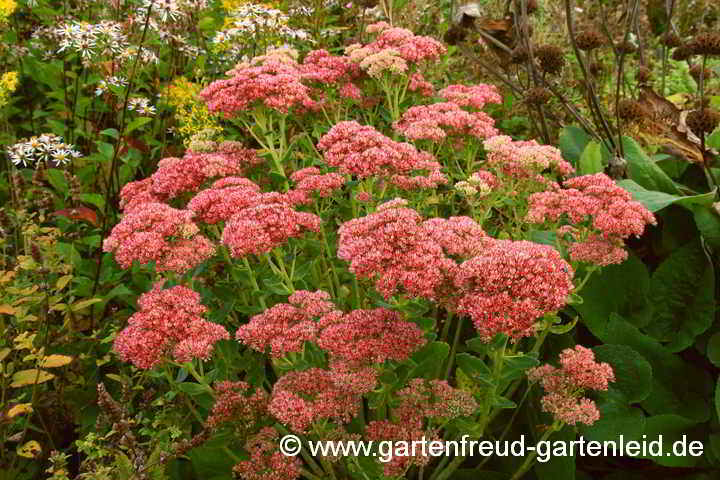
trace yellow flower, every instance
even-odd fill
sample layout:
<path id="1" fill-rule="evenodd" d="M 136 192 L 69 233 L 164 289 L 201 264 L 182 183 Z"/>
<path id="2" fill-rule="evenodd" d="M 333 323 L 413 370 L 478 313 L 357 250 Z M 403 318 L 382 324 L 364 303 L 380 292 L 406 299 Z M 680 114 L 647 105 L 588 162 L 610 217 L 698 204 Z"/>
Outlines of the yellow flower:
<path id="1" fill-rule="evenodd" d="M 17 72 L 5 72 L 0 78 L 0 107 L 4 106 L 8 103 L 8 99 L 11 93 L 13 93 L 17 87 L 18 83 L 18 77 Z M 1 2 L 5 0 L 0 0 Z"/>
<path id="2" fill-rule="evenodd" d="M 0 0 L 0 23 L 4 23 L 15 10 L 16 8 L 16 4 L 15 0 Z"/>
<path id="3" fill-rule="evenodd" d="M 176 131 L 182 136 L 186 145 L 189 143 L 191 137 L 200 132 L 204 132 L 209 133 L 209 139 L 222 134 L 222 128 L 219 124 L 217 115 L 210 113 L 203 101 L 198 98 L 198 94 L 202 88 L 201 85 L 191 82 L 183 77 L 180 77 L 175 79 L 170 86 L 167 100 L 169 104 L 175 108 L 175 117 L 178 123 L 178 127 Z"/>

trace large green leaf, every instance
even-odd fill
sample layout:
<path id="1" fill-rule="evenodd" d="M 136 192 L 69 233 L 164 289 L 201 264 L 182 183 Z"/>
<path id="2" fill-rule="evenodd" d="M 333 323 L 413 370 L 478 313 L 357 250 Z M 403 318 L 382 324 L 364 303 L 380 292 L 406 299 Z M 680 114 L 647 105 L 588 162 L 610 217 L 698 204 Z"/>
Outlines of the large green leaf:
<path id="1" fill-rule="evenodd" d="M 714 292 L 715 282 L 713 267 L 699 242 L 692 242 L 673 252 L 654 272 L 651 279 L 651 287 L 649 296 L 654 308 L 653 320 L 646 328 L 647 332 L 662 342 L 667 342 L 667 348 L 674 352 L 681 351 L 692 344 L 696 336 L 707 330 L 714 320 L 715 306 Z"/>
<path id="2" fill-rule="evenodd" d="M 634 324 L 638 326 L 645 326 L 651 320 L 651 307 L 647 299 L 650 281 L 647 269 L 641 261 L 635 256 L 630 256 L 624 263 L 617 265 L 611 265 L 595 273 L 584 287 L 580 294 L 584 302 L 573 306 L 581 314 L 583 322 L 597 338 L 604 339 L 606 328 L 612 312 L 618 313 L 627 318 Z"/>
<path id="3" fill-rule="evenodd" d="M 559 138 L 559 146 L 562 153 L 563 157 L 574 165 L 578 165 L 581 156 L 587 145 L 591 141 L 592 137 L 581 128 L 574 126 L 567 126 L 562 129 Z"/>
<path id="4" fill-rule="evenodd" d="M 711 205 L 715 197 L 715 192 L 690 196 L 686 196 L 674 195 L 658 191 L 648 190 L 634 181 L 626 179 L 617 182 L 617 184 L 632 194 L 633 199 L 641 203 L 652 212 L 656 212 L 672 204 L 677 204 L 690 209 L 697 205 Z"/>
<path id="5" fill-rule="evenodd" d="M 649 451 L 647 456 L 643 457 L 651 459 L 660 465 L 674 467 L 691 467 L 697 465 L 701 458 L 686 453 L 683 455 L 679 450 L 680 455 L 676 455 L 673 447 L 676 442 L 683 441 L 683 437 L 687 443 L 697 439 L 688 435 L 688 430 L 696 424 L 693 420 L 677 415 L 658 415 L 647 418 L 645 435 L 646 433 L 648 442 L 658 441 L 662 435 L 662 452 Z M 660 453 L 655 455 L 652 453 Z"/>
<path id="6" fill-rule="evenodd" d="M 609 363 L 613 369 L 615 380 L 612 384 L 613 388 L 621 392 L 630 404 L 644 400 L 651 393 L 653 372 L 650 363 L 641 355 L 630 347 L 624 345 L 606 344 L 592 348 L 597 360 Z"/>
<path id="7" fill-rule="evenodd" d="M 720 248 L 720 216 L 711 206 L 701 205 L 694 205 L 692 209 L 696 226 L 701 233 L 707 244 L 715 248 Z"/>
<path id="8" fill-rule="evenodd" d="M 604 331 L 602 340 L 607 343 L 627 345 L 644 357 L 653 366 L 652 391 L 641 403 L 644 410 L 653 415 L 673 413 L 700 422 L 706 422 L 710 416 L 710 408 L 707 400 L 710 395 L 712 384 L 708 374 L 694 365 L 685 361 L 665 348 L 655 339 L 642 333 L 634 326 L 617 314 L 613 313 Z"/>
<path id="9" fill-rule="evenodd" d="M 601 441 L 617 441 L 621 434 L 625 440 L 640 440 L 645 430 L 645 415 L 641 409 L 628 405 L 628 399 L 618 390 L 611 387 L 608 391 L 600 394 L 596 403 L 600 413 L 600 418 L 592 425 L 582 429 L 582 434 L 590 440 Z"/>
<path id="10" fill-rule="evenodd" d="M 623 137 L 623 143 L 625 158 L 628 164 L 628 171 L 630 178 L 643 187 L 649 190 L 659 191 L 675 195 L 681 194 L 672 180 L 644 151 L 634 140 L 628 137 Z"/>
<path id="11" fill-rule="evenodd" d="M 602 151 L 602 146 L 597 141 L 590 141 L 585 148 L 579 160 L 579 166 L 578 170 L 581 175 L 585 175 L 599 173 L 603 172 Z"/>

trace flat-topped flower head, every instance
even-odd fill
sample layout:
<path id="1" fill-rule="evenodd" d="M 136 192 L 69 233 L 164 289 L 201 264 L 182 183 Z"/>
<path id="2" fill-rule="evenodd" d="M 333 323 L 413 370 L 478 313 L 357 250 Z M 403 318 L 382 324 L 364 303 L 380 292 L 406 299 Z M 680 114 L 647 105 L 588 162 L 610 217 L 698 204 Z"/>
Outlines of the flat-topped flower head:
<path id="1" fill-rule="evenodd" d="M 250 458 L 240 462 L 233 467 L 233 472 L 245 480 L 294 480 L 300 478 L 302 469 L 302 463 L 299 458 L 287 455 L 282 452 L 279 445 L 279 434 L 273 427 L 264 427 L 260 432 L 248 439 L 244 446 L 245 450 L 249 453 Z"/>
<path id="2" fill-rule="evenodd" d="M 427 418 L 440 418 L 446 420 L 472 415 L 476 410 L 478 406 L 471 393 L 451 386 L 445 380 L 428 380 L 421 378 L 415 378 L 410 381 L 408 386 L 396 393 L 400 404 L 396 408 L 401 418 L 406 418 L 414 414 Z"/>
<path id="3" fill-rule="evenodd" d="M 560 355 L 560 368 L 548 364 L 528 370 L 528 379 L 533 382 L 539 382 L 547 394 L 541 400 L 543 410 L 553 415 L 556 419 L 571 425 L 582 423 L 590 425 L 600 418 L 600 414 L 594 402 L 583 396 L 586 390 L 607 391 L 610 382 L 616 381 L 613 370 L 609 364 L 596 361 L 594 354 L 591 349 L 578 345 L 572 349 L 568 348 L 562 351 Z"/>
<path id="4" fill-rule="evenodd" d="M 514 141 L 507 135 L 497 135 L 484 141 L 488 164 L 509 176 L 520 178 L 529 177 L 548 169 L 562 176 L 566 176 L 574 172 L 574 168 L 564 160 L 559 149 L 546 145 L 541 145 L 533 140 L 527 141 Z"/>
<path id="5" fill-rule="evenodd" d="M 266 414 L 269 396 L 263 389 L 253 389 L 244 381 L 224 381 L 213 384 L 215 401 L 206 422 L 206 426 L 213 430 L 217 429 L 227 424 L 255 424 Z"/>
<path id="6" fill-rule="evenodd" d="M 442 98 L 461 107 L 471 107 L 479 110 L 489 103 L 493 103 L 498 104 L 502 103 L 502 98 L 497 89 L 494 85 L 485 84 L 467 85 L 453 84 L 439 91 L 438 95 Z"/>
<path id="7" fill-rule="evenodd" d="M 241 175 L 247 170 L 257 165 L 263 161 L 257 154 L 255 150 L 241 147 L 235 142 L 224 142 L 219 144 L 216 151 L 208 153 L 196 153 L 189 150 L 182 158 L 172 157 L 163 159 L 159 162 L 157 171 L 151 176 L 152 182 L 152 193 L 161 197 L 172 199 L 185 192 L 195 192 L 206 182 L 213 178 L 233 175 L 237 176 Z"/>
<path id="8" fill-rule="evenodd" d="M 370 126 L 364 126 L 354 121 L 344 121 L 335 125 L 320 140 L 317 145 L 328 165 L 338 168 L 340 173 L 353 175 L 361 179 L 371 177 L 389 177 L 390 181 L 401 188 L 430 188 L 448 181 L 440 171 L 441 167 L 433 158 L 431 154 L 417 150 L 412 144 L 393 141 Z M 418 175 L 418 171 L 427 173 Z"/>
<path id="9" fill-rule="evenodd" d="M 530 195 L 527 221 L 535 223 L 568 221 L 570 225 L 561 227 L 561 232 L 569 234 L 573 241 L 569 249 L 571 259 L 603 266 L 624 261 L 627 257 L 627 253 L 624 249 L 624 240 L 634 235 L 638 236 L 643 233 L 647 225 L 654 225 L 656 221 L 654 215 L 639 202 L 633 201 L 630 193 L 618 185 L 607 174 L 597 174 L 575 177 L 564 182 L 563 187 Z"/>
<path id="10" fill-rule="evenodd" d="M 372 279 L 377 290 L 386 298 L 401 292 L 413 297 L 436 298 L 438 291 L 446 281 L 455 264 L 452 260 L 445 256 L 442 246 L 433 239 L 428 230 L 423 225 L 423 219 L 416 211 L 402 206 L 401 199 L 381 205 L 376 212 L 364 217 L 356 218 L 344 223 L 338 230 L 338 257 L 350 263 L 350 271 L 360 278 Z"/>
<path id="11" fill-rule="evenodd" d="M 215 81 L 198 94 L 207 102 L 208 111 L 224 113 L 227 118 L 239 113 L 252 110 L 255 106 L 261 106 L 287 115 L 292 108 L 303 110 L 315 108 L 316 102 L 311 96 L 311 88 L 303 83 L 303 72 L 299 64 L 271 58 L 267 58 L 261 64 L 253 65 L 238 65 L 231 72 L 232 78 Z"/>
<path id="12" fill-rule="evenodd" d="M 263 195 L 258 185 L 246 178 L 230 176 L 216 181 L 208 188 L 201 191 L 191 199 L 186 208 L 194 213 L 196 219 L 208 224 L 213 224 L 227 220 L 244 209 L 263 203 Z"/>
<path id="13" fill-rule="evenodd" d="M 214 247 L 210 241 L 199 233 L 197 225 L 192 221 L 193 213 L 187 210 L 179 210 L 162 203 L 142 203 L 124 216 L 104 241 L 102 249 L 106 252 L 113 252 L 117 263 L 123 268 L 130 268 L 134 260 L 143 265 L 155 261 L 157 270 L 183 273 L 203 262 L 214 254 Z"/>
<path id="14" fill-rule="evenodd" d="M 312 292 L 299 290 L 289 297 L 288 303 L 277 304 L 260 314 L 253 316 L 248 323 L 240 327 L 236 334 L 236 338 L 246 345 L 260 352 L 268 351 L 272 357 L 281 357 L 292 352 L 302 352 L 305 341 L 316 341 L 319 329 L 318 320 L 322 317 L 336 311 L 326 292 L 320 291 Z"/>
<path id="15" fill-rule="evenodd" d="M 305 432 L 315 421 L 327 419 L 342 423 L 348 423 L 358 412 L 361 405 L 361 396 L 337 386 L 333 379 L 332 371 L 318 368 L 313 368 L 303 371 L 291 371 L 279 379 L 274 385 L 269 406 L 269 412 L 281 422 L 297 432 Z"/>
<path id="16" fill-rule="evenodd" d="M 404 361 L 416 350 L 425 343 L 423 331 L 415 324 L 404 319 L 400 313 L 383 308 L 377 308 L 370 310 L 354 310 L 336 319 L 329 325 L 325 326 L 319 336 L 318 345 L 330 353 L 331 358 L 359 365 L 375 363 L 382 363 L 387 360 Z"/>
<path id="17" fill-rule="evenodd" d="M 225 328 L 202 318 L 207 309 L 200 302 L 199 294 L 183 286 L 176 286 L 163 290 L 157 287 L 141 296 L 138 301 L 139 311 L 132 315 L 128 321 L 128 326 L 117 335 L 113 348 L 124 361 L 129 361 L 139 368 L 150 369 L 168 357 L 180 362 L 188 362 L 195 358 L 206 360 L 210 357 L 214 344 L 221 339 L 229 339 L 229 335 Z"/>
<path id="18" fill-rule="evenodd" d="M 503 333 L 515 339 L 532 335 L 534 322 L 544 315 L 561 309 L 566 303 L 573 286 L 572 282 L 573 270 L 553 247 L 525 241 L 496 240 L 487 244 L 478 255 L 458 265 L 454 282 L 459 294 L 456 308 L 459 313 L 470 316 L 481 337 L 490 340 L 496 333 Z"/>
<path id="19" fill-rule="evenodd" d="M 229 247 L 233 257 L 240 258 L 251 254 L 260 255 L 269 252 L 273 249 L 284 244 L 291 238 L 301 237 L 308 231 L 319 232 L 322 220 L 315 215 L 297 211 L 286 204 L 280 203 L 271 203 L 267 204 L 261 204 L 244 209 L 235 215 L 227 222 L 222 235 L 222 242 Z"/>
<path id="20" fill-rule="evenodd" d="M 425 139 L 439 142 L 450 136 L 468 136 L 483 139 L 497 135 L 498 131 L 494 126 L 494 120 L 484 112 L 467 112 L 454 103 L 445 102 L 428 105 L 420 105 L 411 107 L 402 115 L 401 119 L 393 124 L 394 129 L 409 139 L 418 140 Z"/>

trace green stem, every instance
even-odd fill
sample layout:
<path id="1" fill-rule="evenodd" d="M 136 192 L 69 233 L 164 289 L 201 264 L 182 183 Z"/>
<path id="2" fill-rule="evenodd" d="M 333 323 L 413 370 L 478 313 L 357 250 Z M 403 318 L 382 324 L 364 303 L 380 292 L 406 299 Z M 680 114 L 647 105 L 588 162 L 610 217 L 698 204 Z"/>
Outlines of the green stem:
<path id="1" fill-rule="evenodd" d="M 455 334 L 451 350 L 445 375 L 445 380 L 449 379 L 450 374 L 453 367 L 459 341 L 463 326 L 464 318 L 462 315 L 458 320 Z"/>
<path id="2" fill-rule="evenodd" d="M 513 475 L 510 480 L 520 480 L 523 476 L 531 467 L 537 455 L 537 451 L 532 451 L 530 455 L 526 456 L 524 461 L 516 471 Z M 562 422 L 558 422 L 556 421 L 543 435 L 538 442 L 538 443 L 546 441 L 552 434 L 562 428 Z"/>

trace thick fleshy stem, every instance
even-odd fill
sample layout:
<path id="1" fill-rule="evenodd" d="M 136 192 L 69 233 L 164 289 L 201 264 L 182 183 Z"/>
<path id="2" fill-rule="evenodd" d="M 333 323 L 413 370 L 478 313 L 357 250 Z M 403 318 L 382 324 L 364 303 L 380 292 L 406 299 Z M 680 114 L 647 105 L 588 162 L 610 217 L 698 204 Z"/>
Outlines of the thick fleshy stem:
<path id="1" fill-rule="evenodd" d="M 513 475 L 510 480 L 517 480 L 522 479 L 524 475 L 532 466 L 537 456 L 537 451 L 533 451 L 528 455 L 526 456 L 524 461 L 516 471 Z M 562 429 L 563 422 L 555 421 L 546 431 L 539 440 L 538 443 L 546 441 L 552 434 Z"/>

